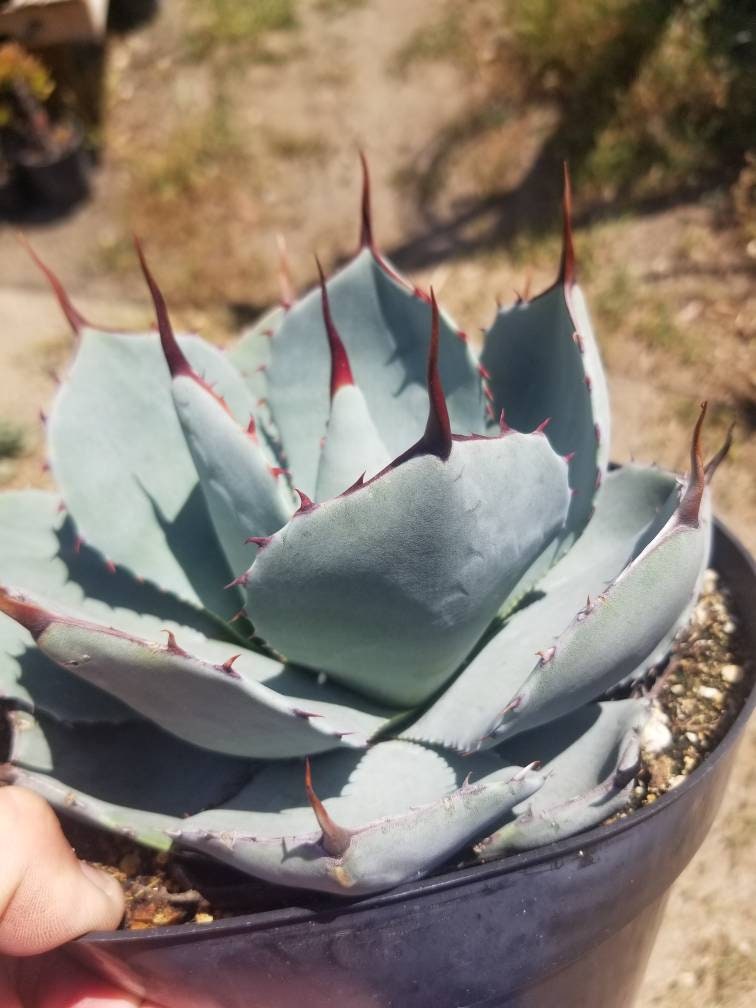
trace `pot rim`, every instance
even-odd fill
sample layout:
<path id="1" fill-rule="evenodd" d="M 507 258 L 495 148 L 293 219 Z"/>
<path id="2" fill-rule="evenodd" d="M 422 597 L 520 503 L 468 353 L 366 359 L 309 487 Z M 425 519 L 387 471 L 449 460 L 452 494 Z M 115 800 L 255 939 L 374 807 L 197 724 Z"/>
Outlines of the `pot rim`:
<path id="1" fill-rule="evenodd" d="M 418 880 L 375 895 L 347 900 L 326 908 L 311 909 L 295 905 L 227 918 L 203 924 L 182 924 L 128 931 L 96 931 L 74 940 L 73 945 L 107 946 L 122 943 L 158 945 L 163 944 L 179 944 L 241 932 L 267 930 L 287 925 L 314 922 L 425 897 L 461 886 L 473 881 L 478 882 L 534 867 L 545 862 L 560 860 L 585 851 L 650 819 L 684 797 L 703 780 L 738 737 L 756 706 L 756 681 L 743 706 L 723 738 L 702 763 L 678 786 L 668 791 L 656 801 L 607 826 L 600 825 L 571 837 L 528 851 L 513 854 L 488 863 L 468 866 Z M 752 581 L 756 581 L 756 562 L 744 545 L 720 520 L 714 519 L 715 535 L 729 544 L 745 566 Z M 291 888 L 293 899 L 299 890 Z"/>

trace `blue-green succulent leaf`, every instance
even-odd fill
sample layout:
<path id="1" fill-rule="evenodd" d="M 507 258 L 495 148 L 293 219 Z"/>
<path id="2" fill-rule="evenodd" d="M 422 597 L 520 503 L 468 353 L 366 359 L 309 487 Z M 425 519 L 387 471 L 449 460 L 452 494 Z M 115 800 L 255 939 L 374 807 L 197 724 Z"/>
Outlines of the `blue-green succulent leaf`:
<path id="1" fill-rule="evenodd" d="M 205 640 L 197 647 L 201 655 L 186 651 L 170 632 L 166 643 L 157 643 L 40 603 L 27 595 L 0 587 L 0 610 L 26 628 L 34 638 L 38 648 L 57 665 L 116 697 L 140 714 L 187 742 L 229 755 L 250 758 L 287 758 L 343 746 L 358 747 L 367 745 L 367 737 L 385 722 L 376 710 L 355 708 L 353 697 L 340 696 L 324 684 L 321 702 L 276 692 L 276 683 L 296 684 L 297 673 L 292 670 L 286 675 L 281 663 L 258 653 L 239 649 L 232 656 L 230 643 Z M 337 703 L 340 698 L 354 703 Z"/>
<path id="2" fill-rule="evenodd" d="M 256 322 L 245 329 L 239 339 L 227 349 L 227 356 L 245 380 L 259 407 L 261 399 L 267 396 L 267 381 L 265 373 L 270 363 L 272 350 L 272 341 L 285 316 L 285 309 L 279 306 L 266 313 Z"/>
<path id="3" fill-rule="evenodd" d="M 243 427 L 233 415 L 227 404 L 192 368 L 176 340 L 163 296 L 152 276 L 140 248 L 142 268 L 153 298 L 162 348 L 171 377 L 171 391 L 175 409 L 193 461 L 213 526 L 228 564 L 232 570 L 244 569 L 249 559 L 249 550 L 245 543 L 248 537 L 264 537 L 278 530 L 293 513 L 294 503 L 281 469 L 276 467 L 258 436 L 252 401 Z"/>
<path id="4" fill-rule="evenodd" d="M 660 516 L 668 517 L 677 502 L 676 480 L 672 475 L 653 469 L 627 466 L 609 474 L 598 495 L 595 515 L 579 542 L 548 574 L 539 585 L 535 600 L 512 615 L 498 632 L 480 651 L 452 684 L 402 736 L 465 750 L 475 747 L 488 732 L 533 665 L 536 652 L 549 647 L 554 638 L 586 604 L 586 597 L 597 597 L 646 543 L 649 529 L 658 528 Z"/>
<path id="5" fill-rule="evenodd" d="M 249 785 L 220 809 L 204 812 L 183 821 L 174 836 L 177 843 L 209 854 L 244 871 L 276 883 L 352 896 L 383 890 L 423 876 L 487 829 L 487 823 L 501 822 L 511 808 L 542 786 L 542 776 L 528 768 L 506 767 L 500 763 L 473 763 L 403 741 L 382 742 L 363 754 L 336 753 L 317 758 L 312 767 L 313 786 L 303 786 L 302 765 L 282 764 L 264 769 Z M 470 784 L 466 775 L 478 777 L 481 772 L 486 775 Z"/>
<path id="6" fill-rule="evenodd" d="M 20 584 L 51 602 L 86 613 L 90 617 L 135 633 L 157 635 L 164 626 L 174 630 L 191 644 L 201 641 L 205 634 L 217 629 L 213 621 L 190 605 L 135 579 L 124 570 L 108 568 L 102 556 L 77 539 L 70 517 L 61 509 L 57 496 L 39 491 L 13 491 L 0 495 L 0 584 Z M 0 613 L 0 696 L 33 709 L 40 709 L 66 722 L 132 720 L 134 713 L 110 696 L 55 667 L 35 646 L 29 631 Z"/>
<path id="7" fill-rule="evenodd" d="M 0 779 L 29 788 L 48 800 L 62 813 L 165 850 L 171 846 L 167 832 L 180 826 L 182 818 L 223 801 L 246 784 L 254 768 L 248 761 L 230 758 L 185 744 L 144 722 L 121 725 L 68 726 L 40 716 L 35 719 L 27 713 L 15 712 L 10 715 L 12 731 L 10 761 L 0 769 Z"/>
<path id="8" fill-rule="evenodd" d="M 365 248 L 327 283 L 334 322 L 344 342 L 357 386 L 362 390 L 379 436 L 392 458 L 398 456 L 419 438 L 427 417 L 425 378 L 432 313 L 427 298 L 397 277 L 371 248 Z M 287 311 L 272 341 L 271 358 L 265 374 L 268 386 L 267 394 L 294 484 L 311 497 L 315 497 L 321 438 L 325 436 L 329 413 L 330 354 L 322 314 L 320 291 L 313 289 Z M 454 433 L 480 433 L 484 431 L 484 398 L 475 360 L 453 324 L 447 318 L 442 319 L 440 368 Z"/>
<path id="9" fill-rule="evenodd" d="M 510 433 L 501 437 L 454 440 L 447 460 L 430 453 L 412 456 L 358 489 L 315 506 L 308 500 L 290 522 L 265 545 L 246 576 L 249 614 L 259 634 L 289 660 L 324 671 L 365 694 L 399 706 L 411 706 L 425 700 L 451 676 L 476 643 L 523 570 L 560 529 L 569 503 L 565 464 L 542 435 Z"/>
<path id="10" fill-rule="evenodd" d="M 345 385 L 338 389 L 332 398 L 330 415 L 319 464 L 315 500 L 321 501 L 338 495 L 346 490 L 362 477 L 369 479 L 386 467 L 391 460 L 387 450 L 383 444 L 370 415 L 362 391 L 354 385 Z"/>
<path id="11" fill-rule="evenodd" d="M 593 827 L 626 805 L 638 767 L 641 731 L 649 716 L 650 700 L 629 699 L 588 705 L 548 725 L 523 734 L 501 746 L 497 753 L 507 763 L 537 757 L 542 763 L 543 787 L 529 799 L 514 808 L 512 820 L 475 846 L 480 860 L 489 860 L 508 851 L 531 849 Z"/>
<path id="12" fill-rule="evenodd" d="M 604 476 L 609 459 L 610 417 L 606 380 L 583 296 L 574 278 L 574 259 L 569 219 L 569 186 L 565 189 L 565 235 L 560 276 L 556 283 L 541 295 L 500 311 L 485 338 L 481 361 L 488 374 L 496 417 L 503 409 L 507 422 L 519 430 L 531 430 L 548 418 L 546 432 L 556 452 L 570 456 L 570 485 L 575 490 L 564 532 L 549 554 L 541 559 L 532 581 L 548 561 L 552 562 L 567 551 L 590 519 L 595 492 Z"/>
<path id="13" fill-rule="evenodd" d="M 635 670 L 656 649 L 692 601 L 710 548 L 711 534 L 710 499 L 698 445 L 703 410 L 694 434 L 693 463 L 686 488 L 672 517 L 644 549 L 595 600 L 584 608 L 552 643 L 546 643 L 540 661 L 513 695 L 491 729 L 491 738 L 501 740 L 555 719 L 597 697 Z"/>
<path id="14" fill-rule="evenodd" d="M 80 536 L 114 563 L 187 601 L 226 618 L 239 608 L 238 594 L 222 590 L 232 574 L 217 540 L 172 401 L 169 375 L 157 334 L 121 334 L 84 329 L 70 375 L 58 392 L 48 423 L 50 465 Z M 236 417 L 249 418 L 251 395 L 242 378 L 221 352 L 195 337 L 183 337 L 179 342 L 193 368 L 218 390 Z"/>

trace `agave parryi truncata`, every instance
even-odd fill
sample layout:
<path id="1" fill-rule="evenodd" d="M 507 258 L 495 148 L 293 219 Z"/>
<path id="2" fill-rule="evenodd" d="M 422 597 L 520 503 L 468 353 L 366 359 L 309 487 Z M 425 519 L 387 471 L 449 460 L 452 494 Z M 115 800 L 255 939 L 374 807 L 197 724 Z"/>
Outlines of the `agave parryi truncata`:
<path id="1" fill-rule="evenodd" d="M 620 681 L 639 676 L 665 652 L 693 605 L 708 556 L 711 525 L 708 483 L 726 448 L 704 467 L 697 423 L 688 478 L 631 465 L 607 474 L 609 418 L 605 379 L 575 271 L 566 180 L 562 261 L 556 283 L 540 295 L 497 312 L 479 358 L 434 298 L 403 280 L 374 247 L 366 171 L 361 246 L 354 258 L 326 282 L 271 312 L 225 354 L 194 336 L 174 335 L 165 302 L 138 249 L 157 315 L 158 333 L 125 333 L 96 328 L 75 310 L 54 276 L 44 268 L 76 335 L 76 356 L 48 417 L 49 459 L 62 495 L 13 491 L 0 496 L 0 698 L 12 714 L 12 751 L 1 777 L 31 787 L 71 814 L 155 846 L 193 848 L 272 882 L 345 894 L 374 892 L 417 877 L 473 844 L 481 857 L 540 844 L 598 823 L 627 801 L 650 701 L 601 699 Z"/>

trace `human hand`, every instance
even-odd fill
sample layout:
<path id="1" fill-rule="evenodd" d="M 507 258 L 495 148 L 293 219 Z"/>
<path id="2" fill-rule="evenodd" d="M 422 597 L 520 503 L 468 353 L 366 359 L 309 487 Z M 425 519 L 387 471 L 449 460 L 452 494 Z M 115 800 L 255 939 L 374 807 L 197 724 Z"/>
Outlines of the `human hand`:
<path id="1" fill-rule="evenodd" d="M 0 787 L 0 1008 L 153 1008 L 141 999 L 119 991 L 90 974 L 63 954 L 48 955 L 42 960 L 29 958 L 48 952 L 86 932 L 117 927 L 124 912 L 124 897 L 116 879 L 78 860 L 64 836 L 54 813 L 42 799 L 21 787 Z"/>

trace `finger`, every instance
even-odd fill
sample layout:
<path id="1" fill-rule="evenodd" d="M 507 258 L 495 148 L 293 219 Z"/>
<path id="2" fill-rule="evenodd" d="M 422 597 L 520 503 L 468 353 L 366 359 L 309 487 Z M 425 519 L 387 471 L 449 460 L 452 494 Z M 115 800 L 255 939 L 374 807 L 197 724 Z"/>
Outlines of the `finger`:
<path id="1" fill-rule="evenodd" d="M 29 791 L 13 786 L 0 788 L 0 831 L 2 856 L 0 860 L 0 953 L 12 956 L 25 956 L 44 952 L 91 930 L 112 929 L 120 922 L 124 907 L 122 890 L 116 880 L 78 860 L 71 849 L 52 810 L 44 801 Z"/>
<path id="2" fill-rule="evenodd" d="M 51 958 L 50 962 L 37 986 L 36 995 L 31 1001 L 31 1008 L 148 1008 L 140 996 L 129 994 L 112 986 L 63 954 L 59 954 Z"/>
<path id="3" fill-rule="evenodd" d="M 15 981 L 14 976 L 15 972 L 14 965 L 11 961 L 0 958 L 0 1005 L 4 1008 L 22 1008 L 21 1002 L 16 992 Z"/>

